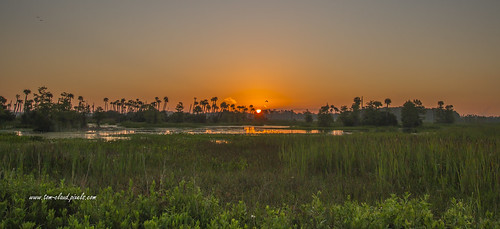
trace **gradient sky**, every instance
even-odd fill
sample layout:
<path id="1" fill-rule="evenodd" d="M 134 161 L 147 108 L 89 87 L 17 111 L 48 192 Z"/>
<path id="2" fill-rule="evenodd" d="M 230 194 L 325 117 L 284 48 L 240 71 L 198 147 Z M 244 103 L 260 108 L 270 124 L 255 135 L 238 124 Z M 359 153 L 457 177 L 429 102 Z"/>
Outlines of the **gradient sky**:
<path id="1" fill-rule="evenodd" d="M 354 96 L 363 96 L 365 101 L 391 98 L 394 106 L 400 106 L 405 100 L 419 98 L 428 107 L 435 107 L 439 99 L 453 105 L 460 114 L 500 115 L 500 1 L 430 0 L 406 1 L 296 1 L 292 0 L 136 1 L 115 0 L 101 1 L 35 1 L 1 0 L 0 8 L 0 94 L 10 100 L 27 88 L 34 90 L 43 84 L 56 95 L 65 90 L 100 105 L 103 97 L 151 100 L 156 96 L 170 98 L 169 107 L 172 111 L 177 102 L 191 103 L 194 98 L 233 98 L 238 104 L 263 107 L 268 99 L 268 107 L 279 109 L 309 109 L 315 112 L 323 104 L 350 105 Z"/>

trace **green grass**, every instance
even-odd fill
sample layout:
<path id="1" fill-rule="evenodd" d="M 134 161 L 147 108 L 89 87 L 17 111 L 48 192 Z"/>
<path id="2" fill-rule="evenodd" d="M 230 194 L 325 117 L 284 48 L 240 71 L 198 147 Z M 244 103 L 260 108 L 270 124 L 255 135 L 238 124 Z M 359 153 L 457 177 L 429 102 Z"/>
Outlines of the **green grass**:
<path id="1" fill-rule="evenodd" d="M 370 206 L 377 206 L 392 198 L 391 193 L 403 198 L 408 193 L 410 197 L 409 201 L 425 200 L 426 208 L 433 213 L 432 220 L 443 221 L 451 209 L 458 209 L 456 199 L 467 208 L 468 214 L 477 223 L 482 218 L 491 216 L 498 219 L 500 203 L 500 149 L 500 126 L 455 125 L 442 127 L 431 132 L 408 133 L 385 131 L 358 132 L 345 136 L 313 135 L 262 135 L 252 136 L 230 135 L 132 135 L 130 140 L 107 142 L 100 140 L 71 139 L 49 140 L 0 134 L 0 175 L 5 182 L 11 176 L 31 175 L 35 182 L 64 182 L 67 186 L 98 193 L 108 186 L 117 192 L 130 190 L 134 196 L 150 196 L 152 191 L 162 192 L 174 189 L 184 180 L 188 180 L 205 195 L 215 198 L 223 211 L 227 204 L 234 205 L 242 201 L 249 214 L 256 214 L 269 204 L 271 211 L 286 212 L 288 225 L 306 220 L 303 206 L 314 203 L 313 195 L 321 191 L 316 198 L 327 210 L 353 202 L 367 202 L 367 206 L 358 204 L 351 206 L 358 211 L 365 211 L 377 214 Z M 18 178 L 13 178 L 3 185 L 8 186 Z M 150 188 L 154 182 L 160 189 Z M 158 212 L 155 216 L 159 221 L 162 215 Z M 215 140 L 226 140 L 226 144 Z"/>

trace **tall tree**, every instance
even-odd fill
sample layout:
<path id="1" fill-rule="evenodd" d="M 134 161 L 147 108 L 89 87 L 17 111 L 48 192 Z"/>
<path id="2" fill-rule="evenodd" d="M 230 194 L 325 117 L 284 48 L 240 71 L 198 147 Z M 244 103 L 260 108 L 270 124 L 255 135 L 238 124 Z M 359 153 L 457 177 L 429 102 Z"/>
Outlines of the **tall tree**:
<path id="1" fill-rule="evenodd" d="M 438 101 L 438 107 L 439 109 L 443 109 L 444 103 L 443 101 Z"/>
<path id="2" fill-rule="evenodd" d="M 209 104 L 208 100 L 207 99 L 203 99 L 205 100 L 200 101 L 200 105 L 202 106 L 204 114 L 205 113 L 207 112 L 207 108 L 206 110 L 208 104 Z"/>
<path id="3" fill-rule="evenodd" d="M 387 110 L 389 106 L 392 102 L 390 98 L 386 98 L 384 101 L 384 102 L 386 105 Z"/>
<path id="4" fill-rule="evenodd" d="M 120 101 L 120 106 L 121 104 L 120 110 L 121 108 L 121 113 L 124 113 L 125 111 L 125 103 L 126 99 L 124 98 L 123 97 Z"/>
<path id="5" fill-rule="evenodd" d="M 169 103 L 169 98 L 166 96 L 164 96 L 163 99 L 164 102 L 163 107 L 163 111 L 165 111 L 168 101 Z"/>
<path id="6" fill-rule="evenodd" d="M 19 103 L 20 99 L 20 95 L 18 94 L 16 94 L 16 101 L 14 107 L 14 113 L 17 113 L 18 112 L 18 108 L 20 108 L 20 101 Z"/>
<path id="7" fill-rule="evenodd" d="M 178 113 L 181 113 L 183 111 L 184 107 L 182 102 L 179 102 L 176 107 L 177 108 L 175 108 Z"/>
<path id="8" fill-rule="evenodd" d="M 211 98 L 212 106 L 212 112 L 215 112 L 215 109 L 217 106 L 218 97 L 213 97 Z"/>
<path id="9" fill-rule="evenodd" d="M 155 97 L 155 102 L 157 103 L 154 103 L 158 106 L 154 107 L 159 111 L 160 109 L 161 99 L 160 101 L 159 97 Z"/>
<path id="10" fill-rule="evenodd" d="M 327 104 L 324 106 L 323 106 L 319 109 L 318 116 L 318 125 L 324 127 L 328 127 L 332 125 L 334 121 L 333 118 L 333 116 L 330 111 L 331 107 Z"/>
<path id="11" fill-rule="evenodd" d="M 84 107 L 84 100 L 83 96 L 78 96 L 79 105 L 78 106 L 78 111 L 81 112 L 83 111 Z"/>
<path id="12" fill-rule="evenodd" d="M 72 106 L 72 101 L 74 98 L 74 94 L 70 93 L 68 95 L 69 101 L 69 105 L 71 109 Z"/>
<path id="13" fill-rule="evenodd" d="M 229 105 L 224 101 L 220 104 L 220 108 L 224 111 L 226 111 L 229 107 Z"/>
<path id="14" fill-rule="evenodd" d="M 435 122 L 438 123 L 454 123 L 455 121 L 455 112 L 453 109 L 453 105 L 446 105 L 444 108 L 444 102 L 442 101 L 438 101 L 438 108 L 435 109 L 435 117 L 436 115 Z"/>
<path id="15" fill-rule="evenodd" d="M 194 107 L 198 104 L 197 99 L 197 97 L 194 97 L 194 100 L 192 108 L 193 106 L 193 114 L 194 112 Z"/>
<path id="16" fill-rule="evenodd" d="M 409 100 L 403 104 L 403 107 L 401 111 L 401 120 L 404 128 L 413 128 L 422 125 L 422 119 L 421 115 L 425 114 L 425 109 L 422 104 L 420 100 L 415 100 L 411 101 Z"/>
<path id="17" fill-rule="evenodd" d="M 23 112 L 26 112 L 27 110 L 27 98 L 30 93 L 31 93 L 31 90 L 29 89 L 24 89 L 23 92 L 25 95 L 24 103 L 24 107 Z"/>
<path id="18" fill-rule="evenodd" d="M 105 103 L 104 111 L 107 111 L 108 109 L 108 104 L 109 98 L 105 97 L 103 100 Z"/>

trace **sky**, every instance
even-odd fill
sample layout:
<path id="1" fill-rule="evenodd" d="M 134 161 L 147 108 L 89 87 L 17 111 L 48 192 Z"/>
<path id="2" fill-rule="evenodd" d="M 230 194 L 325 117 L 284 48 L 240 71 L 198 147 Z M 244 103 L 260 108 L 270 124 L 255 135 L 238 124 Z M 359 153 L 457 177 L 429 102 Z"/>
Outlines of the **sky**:
<path id="1" fill-rule="evenodd" d="M 168 109 L 173 110 L 177 102 L 192 103 L 194 97 L 201 99 L 214 97 L 236 101 L 237 105 L 253 105 L 258 108 L 308 110 L 315 112 L 326 103 L 338 106 L 351 104 L 354 97 L 363 97 L 365 101 L 391 98 L 393 106 L 400 106 L 408 99 L 420 99 L 425 107 L 436 107 L 439 100 L 452 105 L 461 114 L 500 116 L 500 1 L 430 0 L 409 1 L 391 0 L 369 1 L 352 0 L 348 1 L 249 0 L 163 1 L 156 0 L 140 1 L 115 0 L 99 1 L 37 1 L 1 0 L 0 8 L 0 94 L 10 100 L 27 88 L 33 91 L 44 85 L 57 96 L 64 91 L 83 96 L 89 102 L 102 105 L 104 96 L 114 100 L 123 98 L 153 101 L 154 96 L 169 97 Z"/>

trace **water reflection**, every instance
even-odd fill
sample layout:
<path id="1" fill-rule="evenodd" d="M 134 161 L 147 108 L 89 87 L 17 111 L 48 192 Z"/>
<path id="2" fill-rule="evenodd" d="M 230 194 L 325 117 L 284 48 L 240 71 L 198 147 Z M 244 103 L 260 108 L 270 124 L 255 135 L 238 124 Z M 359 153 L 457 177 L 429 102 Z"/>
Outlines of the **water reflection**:
<path id="1" fill-rule="evenodd" d="M 244 134 L 248 135 L 271 134 L 319 134 L 340 135 L 347 134 L 341 130 L 314 130 L 292 129 L 288 126 L 206 126 L 208 127 L 190 128 L 155 128 L 145 129 L 123 128 L 114 127 L 96 130 L 65 132 L 58 132 L 40 133 L 27 130 L 21 130 L 9 131 L 19 136 L 39 136 L 50 139 L 71 138 L 98 139 L 102 139 L 106 141 L 123 140 L 130 139 L 123 135 L 138 134 L 155 134 L 159 135 L 182 134 L 180 133 L 189 134 Z M 218 144 L 223 144 L 223 142 L 215 142 Z"/>
<path id="2" fill-rule="evenodd" d="M 214 139 L 210 141 L 216 144 L 228 144 L 229 142 L 228 140 L 218 139 Z"/>

